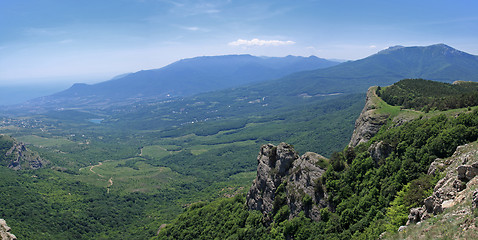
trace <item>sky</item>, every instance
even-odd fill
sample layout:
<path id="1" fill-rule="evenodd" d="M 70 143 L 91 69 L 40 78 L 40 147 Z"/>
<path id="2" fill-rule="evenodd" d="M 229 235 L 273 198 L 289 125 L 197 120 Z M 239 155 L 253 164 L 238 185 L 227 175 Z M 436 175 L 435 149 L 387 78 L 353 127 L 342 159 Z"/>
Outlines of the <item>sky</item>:
<path id="1" fill-rule="evenodd" d="M 478 0 L 403 0 L 399 1 L 369 0 L 299 0 L 295 1 L 271 0 L 125 0 L 0 0 L 0 86 L 28 84 L 49 84 L 70 85 L 75 82 L 93 83 L 107 80 L 119 74 L 162 67 L 180 59 L 201 56 L 236 54 L 250 54 L 258 56 L 314 55 L 322 58 L 355 60 L 366 57 L 390 46 L 398 45 L 411 46 L 423 46 L 441 43 L 478 56 Z"/>

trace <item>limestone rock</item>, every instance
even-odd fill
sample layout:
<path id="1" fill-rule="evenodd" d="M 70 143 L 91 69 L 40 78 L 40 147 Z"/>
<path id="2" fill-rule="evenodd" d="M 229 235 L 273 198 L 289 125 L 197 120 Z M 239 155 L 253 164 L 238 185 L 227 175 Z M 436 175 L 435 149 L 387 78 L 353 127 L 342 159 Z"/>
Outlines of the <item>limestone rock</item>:
<path id="1" fill-rule="evenodd" d="M 419 208 L 412 208 L 408 217 L 408 220 L 406 224 L 407 226 L 413 223 L 418 223 L 424 220 L 429 218 L 430 216 L 425 208 L 421 207 L 417 207 Z"/>
<path id="2" fill-rule="evenodd" d="M 10 234 L 11 228 L 5 223 L 7 222 L 3 219 L 0 219 L 0 240 L 15 240 L 17 239 L 15 235 L 11 233 Z"/>
<path id="3" fill-rule="evenodd" d="M 374 161 L 375 165 L 381 165 L 380 163 L 385 161 L 386 158 L 390 155 L 393 150 L 393 148 L 388 144 L 382 141 L 378 142 L 376 142 L 371 145 L 368 150 L 370 154 L 370 155 Z"/>
<path id="4" fill-rule="evenodd" d="M 37 153 L 30 150 L 26 147 L 24 143 L 15 141 L 15 139 L 8 137 L 12 145 L 5 154 L 6 166 L 15 170 L 27 168 L 34 169 L 38 169 L 43 167 L 49 163 L 47 160 L 41 158 Z M 2 138 L 6 138 L 6 136 L 1 136 Z"/>
<path id="5" fill-rule="evenodd" d="M 371 87 L 368 91 L 366 97 L 366 103 L 360 115 L 356 121 L 354 131 L 349 144 L 350 147 L 355 147 L 361 143 L 369 141 L 379 130 L 386 122 L 389 116 L 388 114 L 380 114 L 376 113 L 377 106 L 375 106 L 373 99 L 378 98 L 376 95 L 376 87 Z"/>
<path id="6" fill-rule="evenodd" d="M 473 193 L 472 204 L 472 208 L 476 211 L 478 208 L 478 190 L 475 190 Z"/>
<path id="7" fill-rule="evenodd" d="M 470 180 L 477 175 L 478 175 L 478 163 L 474 163 L 473 165 L 462 165 L 457 168 L 458 178 L 460 180 L 464 181 L 468 181 Z"/>
<path id="8" fill-rule="evenodd" d="M 428 175 L 433 175 L 438 171 L 443 171 L 446 167 L 447 166 L 439 161 L 442 159 L 436 159 L 430 166 L 427 172 Z"/>
<path id="9" fill-rule="evenodd" d="M 325 170 L 322 166 L 329 160 L 318 154 L 309 152 L 299 157 L 296 151 L 289 144 L 282 143 L 277 146 L 271 144 L 263 145 L 258 156 L 257 176 L 252 185 L 247 195 L 246 203 L 249 209 L 254 210 L 259 210 L 265 215 L 267 220 L 272 221 L 269 217 L 279 210 L 280 207 L 286 205 L 289 207 L 289 219 L 295 217 L 303 210 L 306 216 L 314 220 L 320 220 L 320 209 L 327 206 L 327 194 L 322 185 L 321 177 Z"/>
<path id="10" fill-rule="evenodd" d="M 452 157 L 445 159 L 436 159 L 430 166 L 428 170 L 428 174 L 433 174 L 440 172 L 446 174 L 443 178 L 439 180 L 434 189 L 433 195 L 428 197 L 423 201 L 424 205 L 419 208 L 414 208 L 410 210 L 409 219 L 406 225 L 413 223 L 417 223 L 424 220 L 432 214 L 437 214 L 442 213 L 445 209 L 450 208 L 463 201 L 467 194 L 465 190 L 469 184 L 476 184 L 476 177 L 478 174 L 478 143 L 476 143 L 463 145 L 458 147 Z M 472 205 L 477 206 L 478 204 L 478 191 L 473 193 Z"/>

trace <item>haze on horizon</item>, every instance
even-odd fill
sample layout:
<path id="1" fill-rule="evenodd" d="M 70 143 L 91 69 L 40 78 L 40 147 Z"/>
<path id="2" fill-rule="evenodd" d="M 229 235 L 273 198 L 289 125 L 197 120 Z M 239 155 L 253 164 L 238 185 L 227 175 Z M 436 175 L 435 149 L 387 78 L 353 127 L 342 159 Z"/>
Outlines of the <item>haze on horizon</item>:
<path id="1" fill-rule="evenodd" d="M 388 1 L 367 0 L 361 1 L 325 1 L 320 0 L 288 1 L 273 1 L 257 0 L 253 1 L 223 0 L 196 1 L 190 0 L 125 0 L 85 1 L 63 0 L 0 1 L 0 28 L 2 32 L 0 39 L 0 86 L 52 84 L 67 86 L 75 82 L 93 83 L 107 80 L 118 74 L 162 67 L 179 59 L 207 55 L 250 54 L 258 56 L 314 55 L 322 58 L 355 60 L 366 57 L 390 46 L 397 45 L 426 45 L 443 43 L 472 54 L 478 54 L 478 17 L 476 13 L 478 2 L 471 0 L 456 1 L 436 0 L 413 1 L 407 0 L 392 4 Z"/>

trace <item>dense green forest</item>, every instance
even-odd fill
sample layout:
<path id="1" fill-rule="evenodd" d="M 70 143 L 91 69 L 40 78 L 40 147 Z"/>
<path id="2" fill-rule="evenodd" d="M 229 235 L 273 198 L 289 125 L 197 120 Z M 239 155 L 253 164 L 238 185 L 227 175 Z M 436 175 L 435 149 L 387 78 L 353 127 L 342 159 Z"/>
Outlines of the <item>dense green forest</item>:
<path id="1" fill-rule="evenodd" d="M 436 112 L 428 114 L 422 113 L 421 117 L 398 126 L 390 117 L 388 122 L 372 140 L 353 148 L 347 148 L 331 155 L 329 167 L 321 179 L 329 195 L 330 208 L 321 210 L 321 220 L 315 223 L 302 215 L 291 220 L 283 218 L 288 210 L 286 205 L 274 214 L 273 223 L 268 226 L 263 225 L 261 214 L 246 209 L 243 196 L 238 196 L 232 200 L 224 199 L 208 204 L 197 205 L 178 217 L 175 221 L 160 232 L 159 239 L 210 239 L 219 238 L 242 239 L 376 239 L 385 231 L 395 232 L 398 227 L 406 223 L 409 208 L 418 206 L 424 198 L 430 195 L 433 187 L 440 177 L 439 173 L 434 176 L 426 175 L 430 163 L 437 158 L 451 157 L 457 146 L 478 140 L 478 109 L 469 110 L 465 108 L 458 111 L 454 110 L 440 114 Z M 381 159 L 373 159 L 369 151 L 371 144 L 382 142 L 392 150 L 388 157 Z"/>
<path id="2" fill-rule="evenodd" d="M 6 168 L 1 168 L 3 181 L 0 191 L 5 194 L 0 199 L 0 215 L 7 220 L 14 234 L 20 238 L 56 239 L 61 232 L 64 239 L 146 239 L 155 235 L 162 224 L 170 222 L 190 204 L 199 201 L 210 201 L 219 197 L 239 195 L 246 191 L 255 175 L 256 154 L 262 143 L 287 141 L 295 144 L 297 149 L 304 152 L 309 149 L 328 155 L 342 148 L 353 130 L 353 123 L 363 106 L 364 94 L 348 95 L 299 99 L 295 102 L 270 104 L 271 108 L 242 101 L 237 102 L 235 97 L 216 103 L 206 98 L 184 100 L 161 104 L 139 104 L 137 110 L 132 112 L 112 112 L 108 115 L 72 110 L 52 111 L 38 115 L 19 118 L 4 118 L 0 132 L 14 137 L 17 141 L 26 143 L 29 149 L 38 153 L 50 162 L 46 169 L 14 171 Z M 42 222 L 42 228 L 35 228 L 37 222 Z M 100 124 L 90 119 L 103 119 Z M 180 114 L 172 111 L 180 112 L 181 106 L 186 107 Z"/>
<path id="3" fill-rule="evenodd" d="M 377 93 L 382 99 L 391 105 L 396 106 L 402 106 L 405 108 L 419 110 L 427 112 L 431 110 L 441 110 L 441 111 L 478 105 L 478 83 L 458 81 L 454 84 L 444 83 L 421 79 L 404 79 L 392 85 L 379 90 Z"/>
<path id="4" fill-rule="evenodd" d="M 3 166 L 7 165 L 11 157 L 6 156 L 7 151 L 13 146 L 13 142 L 12 138 L 6 135 L 0 135 L 0 165 Z"/>

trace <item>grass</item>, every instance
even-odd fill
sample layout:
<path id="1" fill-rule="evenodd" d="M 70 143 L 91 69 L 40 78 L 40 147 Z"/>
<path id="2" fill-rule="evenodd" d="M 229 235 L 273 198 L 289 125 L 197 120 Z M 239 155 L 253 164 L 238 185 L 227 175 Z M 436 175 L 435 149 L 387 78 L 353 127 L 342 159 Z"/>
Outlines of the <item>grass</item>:
<path id="1" fill-rule="evenodd" d="M 64 145 L 73 143 L 73 142 L 67 139 L 59 137 L 50 138 L 46 138 L 34 135 L 28 135 L 24 136 L 20 136 L 15 138 L 20 141 L 25 143 L 34 145 L 38 147 L 51 147 Z"/>
<path id="2" fill-rule="evenodd" d="M 210 150 L 217 149 L 222 147 L 231 146 L 245 146 L 253 144 L 255 144 L 255 141 L 249 140 L 245 141 L 240 141 L 232 143 L 217 144 L 207 145 L 201 144 L 203 145 L 195 145 L 190 147 L 191 153 L 195 155 L 199 155 L 207 152 Z"/>
<path id="3" fill-rule="evenodd" d="M 173 187 L 177 184 L 186 184 L 194 181 L 194 178 L 181 175 L 172 171 L 170 168 L 152 166 L 146 163 L 140 158 L 131 158 L 131 159 L 108 161 L 103 162 L 101 165 L 95 165 L 91 170 L 91 167 L 82 168 L 78 177 L 80 181 L 100 187 L 104 187 L 106 192 L 107 187 L 111 185 L 110 189 L 113 191 L 125 194 L 134 192 L 153 193 L 158 190 L 162 190 Z M 112 186 L 109 180 L 113 182 Z"/>
<path id="4" fill-rule="evenodd" d="M 141 151 L 141 155 L 144 156 L 154 158 L 156 159 L 164 157 L 169 155 L 173 153 L 167 149 L 166 146 L 157 145 L 153 145 L 151 146 L 147 146 L 143 147 Z"/>

